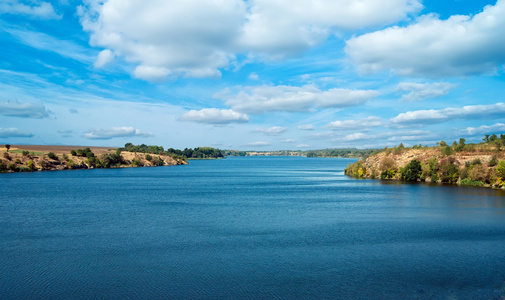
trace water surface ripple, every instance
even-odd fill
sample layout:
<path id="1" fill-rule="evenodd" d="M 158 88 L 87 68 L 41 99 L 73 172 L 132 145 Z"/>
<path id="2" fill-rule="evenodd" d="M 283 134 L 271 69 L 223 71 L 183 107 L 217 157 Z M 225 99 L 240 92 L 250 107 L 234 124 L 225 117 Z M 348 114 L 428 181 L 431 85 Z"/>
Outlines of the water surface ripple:
<path id="1" fill-rule="evenodd" d="M 490 189 L 358 180 L 345 177 L 342 170 L 353 160 L 287 157 L 248 157 L 209 161 L 192 161 L 190 166 L 4 174 L 0 176 L 0 299 L 503 299 L 505 295 L 505 192 Z"/>

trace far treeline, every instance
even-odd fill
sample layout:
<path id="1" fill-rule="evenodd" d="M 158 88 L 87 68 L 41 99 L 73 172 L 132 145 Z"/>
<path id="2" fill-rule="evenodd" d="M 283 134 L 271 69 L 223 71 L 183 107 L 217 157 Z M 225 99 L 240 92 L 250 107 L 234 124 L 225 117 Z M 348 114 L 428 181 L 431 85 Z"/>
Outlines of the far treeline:
<path id="1" fill-rule="evenodd" d="M 306 151 L 298 150 L 290 150 L 268 151 L 248 151 L 226 150 L 224 152 L 226 156 L 259 156 L 295 156 L 318 157 L 328 157 L 351 158 L 363 158 L 367 157 L 373 153 L 376 149 L 366 149 L 346 148 L 341 149 L 333 149 L 311 150 Z"/>
<path id="2" fill-rule="evenodd" d="M 360 178 L 394 179 L 408 181 L 420 181 L 445 183 L 474 186 L 485 186 L 499 188 L 505 188 L 505 135 L 494 135 L 486 135 L 481 143 L 466 144 L 466 140 L 462 138 L 458 142 L 456 141 L 450 146 L 444 141 L 439 142 L 437 146 L 432 147 L 422 146 L 404 147 L 402 143 L 397 147 L 378 150 L 371 154 L 368 158 L 349 165 L 345 170 L 345 174 L 353 177 Z"/>
<path id="3" fill-rule="evenodd" d="M 182 159 L 186 161 L 188 159 L 212 159 L 223 158 L 224 156 L 223 152 L 219 149 L 210 147 L 197 147 L 193 149 L 189 148 L 185 148 L 184 150 L 181 150 L 170 148 L 166 150 L 161 146 L 151 145 L 149 146 L 144 144 L 138 145 L 134 145 L 131 143 L 127 143 L 123 148 L 119 148 L 123 151 L 138 153 L 145 153 L 165 155 L 173 157 L 175 159 Z"/>
<path id="4" fill-rule="evenodd" d="M 328 149 L 316 150 L 312 150 L 305 152 L 307 157 L 330 157 L 351 158 L 365 158 L 372 154 L 376 149 L 365 149 L 347 148 L 342 149 Z"/>

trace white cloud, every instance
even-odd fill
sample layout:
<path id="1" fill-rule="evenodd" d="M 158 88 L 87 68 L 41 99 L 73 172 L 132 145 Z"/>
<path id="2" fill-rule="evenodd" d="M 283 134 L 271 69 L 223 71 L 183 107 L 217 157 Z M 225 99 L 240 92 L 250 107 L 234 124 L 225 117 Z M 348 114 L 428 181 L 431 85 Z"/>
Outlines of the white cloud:
<path id="1" fill-rule="evenodd" d="M 315 85 L 306 85 L 301 87 L 280 85 L 278 86 L 265 86 L 247 87 L 244 88 L 236 94 L 231 94 L 230 90 L 226 90 L 221 93 L 213 96 L 224 100 L 226 104 L 236 111 L 255 114 L 276 111 L 301 112 L 306 112 L 311 111 L 315 108 L 340 108 L 360 105 L 378 96 L 379 92 L 372 90 L 355 90 L 338 88 L 322 91 Z"/>
<path id="2" fill-rule="evenodd" d="M 20 130 L 17 128 L 0 128 L 0 136 L 1 138 L 16 137 L 26 138 L 33 137 L 33 134 Z"/>
<path id="3" fill-rule="evenodd" d="M 345 51 L 363 72 L 374 72 L 384 70 L 392 70 L 398 74 L 403 75 L 438 77 L 449 75 L 454 76 L 488 73 L 495 72 L 505 61 L 505 0 L 498 0 L 495 6 L 486 6 L 482 12 L 473 16 L 455 15 L 446 20 L 442 20 L 436 15 L 427 15 L 418 19 L 416 23 L 405 27 L 395 26 L 353 38 L 347 41 Z"/>
<path id="4" fill-rule="evenodd" d="M 295 146 L 297 147 L 295 148 L 300 148 L 298 149 L 303 148 L 308 148 L 311 146 L 307 144 L 300 144 Z"/>
<path id="5" fill-rule="evenodd" d="M 10 34 L 24 44 L 36 49 L 53 52 L 65 57 L 87 64 L 94 62 L 94 58 L 89 54 L 89 50 L 77 44 L 70 41 L 58 39 L 50 35 L 44 33 L 22 29 L 12 26 L 10 27 L 1 27 L 2 30 Z"/>
<path id="6" fill-rule="evenodd" d="M 91 130 L 84 134 L 84 137 L 88 139 L 105 140 L 114 138 L 129 137 L 150 137 L 154 134 L 147 132 L 143 132 L 139 130 L 132 127 L 112 127 L 114 128 L 99 129 Z"/>
<path id="7" fill-rule="evenodd" d="M 248 79 L 256 81 L 259 80 L 259 77 L 257 73 L 253 72 L 249 74 Z"/>
<path id="8" fill-rule="evenodd" d="M 293 143 L 297 141 L 293 139 L 292 139 L 286 139 L 281 142 L 286 143 Z"/>
<path id="9" fill-rule="evenodd" d="M 320 0 L 316 2 L 301 0 L 256 0 L 250 2 L 249 12 L 243 28 L 243 33 L 240 37 L 240 43 L 246 49 L 269 59 L 277 59 L 298 54 L 316 45 L 325 39 L 331 34 L 342 31 L 360 29 L 393 23 L 406 17 L 410 13 L 417 12 L 423 7 L 418 0 L 396 0 L 386 1 L 364 0 L 358 2 L 350 0 Z"/>
<path id="10" fill-rule="evenodd" d="M 45 107 L 41 104 L 29 103 L 25 103 L 6 101 L 2 101 L 0 104 L 0 115 L 12 117 L 27 118 L 35 118 L 40 119 L 50 117 Z"/>
<path id="11" fill-rule="evenodd" d="M 457 86 L 454 84 L 442 82 L 436 83 L 417 83 L 403 82 L 398 84 L 396 90 L 399 92 L 403 93 L 400 100 L 410 102 L 423 100 L 429 98 L 434 98 L 443 96 L 448 94 L 453 87 Z"/>
<path id="12" fill-rule="evenodd" d="M 470 135 L 489 134 L 505 132 L 505 124 L 503 123 L 495 123 L 497 124 L 489 125 L 483 125 L 479 127 L 469 127 L 461 131 L 462 133 Z"/>
<path id="13" fill-rule="evenodd" d="M 432 138 L 436 136 L 431 132 L 424 131 L 418 130 L 413 131 L 397 131 L 381 132 L 373 134 L 357 133 L 349 134 L 342 137 L 338 136 L 332 139 L 332 141 L 340 142 L 343 141 L 347 142 L 364 141 L 371 143 L 381 142 L 385 141 L 398 143 L 408 141 L 413 141 L 418 142 L 422 139 Z"/>
<path id="14" fill-rule="evenodd" d="M 355 133 L 347 135 L 344 138 L 345 141 L 355 141 L 360 140 L 369 139 L 369 138 L 366 134 L 362 133 Z"/>
<path id="15" fill-rule="evenodd" d="M 378 117 L 372 116 L 367 117 L 367 118 L 359 120 L 352 120 L 336 121 L 332 122 L 325 127 L 327 127 L 332 130 L 348 130 L 363 129 L 367 129 L 371 127 L 375 127 L 382 126 L 383 124 L 382 119 Z"/>
<path id="16" fill-rule="evenodd" d="M 271 146 L 271 143 L 266 142 L 262 141 L 258 141 L 256 142 L 252 142 L 244 145 L 242 146 L 249 147 L 262 147 Z"/>
<path id="17" fill-rule="evenodd" d="M 496 117 L 501 118 L 505 118 L 505 103 L 495 103 L 497 104 L 485 105 L 476 105 L 466 106 L 459 108 L 447 108 L 439 110 L 423 110 L 404 112 L 389 120 L 394 125 L 407 125 L 418 124 L 418 125 L 444 122 L 453 119 L 476 119 Z"/>
<path id="18" fill-rule="evenodd" d="M 297 126 L 297 129 L 300 130 L 306 130 L 310 131 L 315 130 L 315 126 L 311 124 L 306 124 L 308 125 L 303 125 Z"/>
<path id="19" fill-rule="evenodd" d="M 177 120 L 183 121 L 187 121 L 199 123 L 210 124 L 218 124 L 241 123 L 246 123 L 249 121 L 249 117 L 245 114 L 239 113 L 232 110 L 227 110 L 212 108 L 208 109 L 203 109 L 198 111 L 192 110 L 180 116 Z"/>
<path id="20" fill-rule="evenodd" d="M 265 129 L 257 129 L 254 131 L 258 132 L 265 133 L 263 134 L 274 136 L 280 135 L 280 134 L 285 132 L 289 129 L 287 127 L 283 127 L 275 126 Z"/>
<path id="21" fill-rule="evenodd" d="M 135 72 L 135 77 L 152 80 L 150 72 L 146 75 L 142 70 L 166 70 L 160 74 L 188 77 L 220 77 L 220 70 L 236 63 L 238 54 L 268 60 L 281 58 L 298 54 L 323 41 L 332 34 L 347 30 L 352 30 L 387 25 L 406 18 L 409 14 L 418 12 L 422 7 L 419 0 L 391 0 L 384 2 L 373 0 L 320 0 L 316 3 L 300 0 L 253 0 L 249 1 L 235 0 L 154 0 L 150 1 L 136 0 L 125 2 L 121 0 L 110 0 L 102 1 L 88 0 L 77 10 L 84 30 L 91 33 L 90 43 L 94 46 L 105 48 L 141 68 Z"/>
<path id="22" fill-rule="evenodd" d="M 105 49 L 99 53 L 95 62 L 94 65 L 95 68 L 101 68 L 114 61 L 114 55 L 112 51 L 108 49 Z"/>
<path id="23" fill-rule="evenodd" d="M 43 19 L 59 19 L 62 17 L 56 13 L 51 3 L 50 2 L 30 1 L 32 5 L 28 5 L 16 0 L 3 0 L 0 3 L 0 14 L 6 13 L 9 14 L 16 14 L 25 15 L 33 17 L 37 17 Z"/>

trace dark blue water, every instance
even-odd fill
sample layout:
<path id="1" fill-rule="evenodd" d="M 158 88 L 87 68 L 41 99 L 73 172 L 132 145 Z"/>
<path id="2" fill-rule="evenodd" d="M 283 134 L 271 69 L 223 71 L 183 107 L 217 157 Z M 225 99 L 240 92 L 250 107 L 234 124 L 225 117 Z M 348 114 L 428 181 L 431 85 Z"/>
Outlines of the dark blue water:
<path id="1" fill-rule="evenodd" d="M 352 160 L 339 159 L 279 158 L 248 157 L 209 161 L 191 161 L 191 165 L 172 167 L 0 174 L 0 299 L 325 299 L 503 299 L 505 295 L 505 192 L 481 188 L 468 188 L 352 179 L 343 175 L 343 170 Z"/>

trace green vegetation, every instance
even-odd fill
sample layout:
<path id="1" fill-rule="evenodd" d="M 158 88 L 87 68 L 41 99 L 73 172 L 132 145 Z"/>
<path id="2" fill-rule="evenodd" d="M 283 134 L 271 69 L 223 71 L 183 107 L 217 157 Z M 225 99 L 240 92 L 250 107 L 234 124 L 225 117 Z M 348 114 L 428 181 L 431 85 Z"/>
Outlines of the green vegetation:
<path id="1" fill-rule="evenodd" d="M 11 145 L 9 144 L 5 144 L 5 149 L 6 147 L 7 152 L 9 152 Z"/>
<path id="2" fill-rule="evenodd" d="M 53 152 L 49 152 L 47 155 L 50 159 L 57 160 L 58 160 L 58 158 Z"/>
<path id="3" fill-rule="evenodd" d="M 208 147 L 186 148 L 182 151 L 177 149 L 170 148 L 166 150 L 161 146 L 140 144 L 142 145 L 134 145 L 131 143 L 127 143 L 121 150 L 137 153 L 153 154 L 157 154 L 170 156 L 174 159 L 178 161 L 187 161 L 187 159 L 210 159 L 223 158 L 224 156 L 223 152 L 219 149 Z"/>
<path id="4" fill-rule="evenodd" d="M 400 168 L 401 176 L 403 180 L 410 181 L 416 181 L 421 178 L 422 174 L 422 171 L 421 162 L 415 159 L 414 159 L 403 168 Z"/>
<path id="5" fill-rule="evenodd" d="M 414 146 L 408 149 L 402 144 L 393 148 L 386 148 L 374 151 L 369 158 L 357 162 L 348 166 L 345 171 L 346 175 L 361 178 L 369 178 L 394 179 L 408 181 L 419 181 L 436 182 L 474 186 L 487 186 L 499 188 L 505 187 L 505 139 L 505 135 L 498 136 L 494 134 L 485 136 L 483 142 L 475 144 L 467 144 L 465 139 L 461 138 L 450 146 L 443 140 L 434 147 Z"/>
<path id="6" fill-rule="evenodd" d="M 365 149 L 347 148 L 342 149 L 328 149 L 316 150 L 312 150 L 305 152 L 307 157 L 332 157 L 353 158 L 363 158 L 367 157 L 371 155 L 378 150 L 374 149 Z"/>

